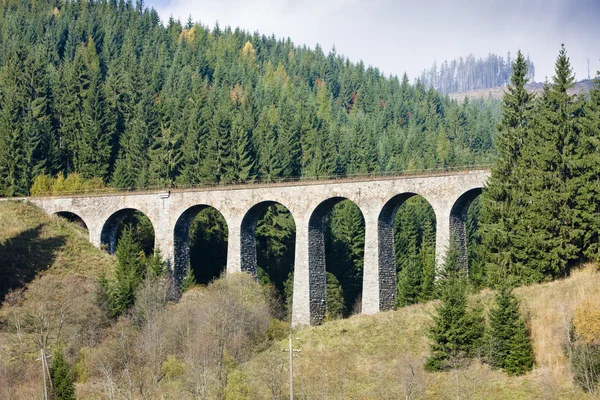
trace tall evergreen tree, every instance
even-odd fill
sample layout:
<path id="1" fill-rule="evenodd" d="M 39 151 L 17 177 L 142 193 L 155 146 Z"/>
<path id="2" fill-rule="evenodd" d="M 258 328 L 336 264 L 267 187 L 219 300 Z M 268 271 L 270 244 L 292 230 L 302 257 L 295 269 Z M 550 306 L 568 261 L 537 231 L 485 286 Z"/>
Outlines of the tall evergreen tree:
<path id="1" fill-rule="evenodd" d="M 108 176 L 112 149 L 111 143 L 112 139 L 110 134 L 107 130 L 107 122 L 105 106 L 99 73 L 98 70 L 91 78 L 91 82 L 83 105 L 81 137 L 78 143 L 78 151 L 75 156 L 74 160 L 75 168 L 85 178 L 99 177 L 105 180 Z"/>
<path id="2" fill-rule="evenodd" d="M 0 70 L 0 192 L 5 196 L 15 196 L 28 194 L 30 163 L 28 159 L 28 149 L 30 145 L 25 127 L 21 122 L 26 113 L 26 98 L 23 89 L 23 62 L 26 55 L 23 48 L 13 49 L 7 57 L 7 62 Z"/>
<path id="3" fill-rule="evenodd" d="M 135 291 L 143 279 L 145 271 L 144 256 L 142 248 L 137 240 L 135 240 L 135 234 L 132 226 L 127 225 L 123 230 L 116 249 L 116 255 L 118 263 L 115 269 L 114 278 L 114 282 L 108 282 L 108 288 L 109 314 L 113 317 L 117 317 L 123 314 L 129 306 L 133 305 Z"/>
<path id="4" fill-rule="evenodd" d="M 532 117 L 533 99 L 525 88 L 527 81 L 527 66 L 520 50 L 513 64 L 513 73 L 503 99 L 503 110 L 495 145 L 499 155 L 483 195 L 481 221 L 483 246 L 492 285 L 506 279 L 509 274 L 521 276 L 526 281 L 532 274 L 526 271 L 526 261 L 522 237 L 526 233 L 518 229 L 518 222 L 525 210 L 525 200 L 521 192 L 524 175 L 522 157 L 523 148 L 532 144 L 531 121 Z"/>
<path id="5" fill-rule="evenodd" d="M 584 229 L 577 203 L 577 187 L 582 184 L 580 173 L 573 168 L 580 137 L 582 104 L 566 92 L 573 86 L 574 77 L 563 45 L 556 62 L 553 82 L 546 85 L 540 102 L 537 107 L 534 121 L 536 134 L 531 144 L 524 149 L 524 179 L 521 183 L 525 190 L 522 197 L 525 203 L 525 211 L 516 224 L 522 234 L 527 265 L 533 269 L 537 280 L 545 276 L 564 276 L 576 260 L 582 255 Z"/>
<path id="6" fill-rule="evenodd" d="M 485 320 L 481 306 L 469 308 L 467 304 L 468 282 L 465 271 L 459 268 L 458 255 L 455 246 L 451 246 L 447 253 L 443 270 L 443 275 L 438 282 L 441 286 L 441 296 L 442 304 L 437 308 L 434 317 L 434 323 L 429 332 L 431 353 L 425 364 L 425 368 L 430 371 L 435 371 L 447 369 L 463 365 L 464 361 L 476 355 L 481 346 L 485 331 Z"/>
<path id="7" fill-rule="evenodd" d="M 496 305 L 490 312 L 490 329 L 489 338 L 490 360 L 493 365 L 503 369 L 508 373 L 512 375 L 520 375 L 531 370 L 533 365 L 534 359 L 533 350 L 529 336 L 520 314 L 518 299 L 507 286 L 502 286 L 499 290 L 496 296 Z"/>

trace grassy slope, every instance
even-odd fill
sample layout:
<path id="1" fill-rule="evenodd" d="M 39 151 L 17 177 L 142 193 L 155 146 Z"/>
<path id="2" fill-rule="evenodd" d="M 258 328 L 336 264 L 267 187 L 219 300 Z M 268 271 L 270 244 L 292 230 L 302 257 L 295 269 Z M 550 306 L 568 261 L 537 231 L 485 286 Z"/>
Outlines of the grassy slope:
<path id="1" fill-rule="evenodd" d="M 300 338 L 294 346 L 302 350 L 295 359 L 295 390 L 309 398 L 347 398 L 366 399 L 401 398 L 411 382 L 415 391 L 420 392 L 423 398 L 451 398 L 522 399 L 549 398 L 572 399 L 587 398 L 583 392 L 573 386 L 567 359 L 562 349 L 562 341 L 566 334 L 567 318 L 584 299 L 600 302 L 600 276 L 591 265 L 573 273 L 571 277 L 555 282 L 519 288 L 516 292 L 521 300 L 523 313 L 528 317 L 534 342 L 536 365 L 534 371 L 523 377 L 508 377 L 500 371 L 492 371 L 487 366 L 474 363 L 467 371 L 430 374 L 421 370 L 423 359 L 428 355 L 428 340 L 425 335 L 435 308 L 435 303 L 413 306 L 372 316 L 358 316 L 298 331 L 294 336 Z M 42 272 L 48 275 L 76 274 L 91 277 L 110 271 L 115 259 L 99 251 L 89 244 L 86 232 L 65 221 L 48 216 L 34 206 L 16 202 L 1 202 L 0 207 L 0 290 L 6 290 L 8 284 L 18 286 L 29 282 Z M 268 396 L 269 380 L 286 382 L 287 359 L 280 349 L 287 347 L 287 341 L 282 341 L 272 351 L 259 354 L 242 367 L 257 392 Z M 493 292 L 485 291 L 475 297 L 488 307 L 493 303 Z M 20 280 L 8 279 L 10 274 L 17 274 Z M 278 358 L 280 362 L 274 363 L 268 357 Z"/>
<path id="2" fill-rule="evenodd" d="M 8 201 L 0 203 L 0 301 L 9 289 L 20 287 L 34 279 L 37 274 L 43 272 L 55 275 L 76 274 L 93 277 L 110 271 L 114 262 L 114 258 L 94 248 L 89 242 L 87 232 L 64 220 L 49 216 L 35 206 L 21 202 Z"/>
<path id="3" fill-rule="evenodd" d="M 431 316 L 435 309 L 435 302 L 408 307 L 371 316 L 357 316 L 298 331 L 295 347 L 301 348 L 300 355 L 295 358 L 295 391 L 310 398 L 352 398 L 363 399 L 394 398 L 403 393 L 411 381 L 424 398 L 547 399 L 553 398 L 566 399 L 589 398 L 581 390 L 573 386 L 568 364 L 562 345 L 567 329 L 566 319 L 585 298 L 600 301 L 600 276 L 591 265 L 574 272 L 570 278 L 549 283 L 519 288 L 516 292 L 521 301 L 522 312 L 528 318 L 533 339 L 536 361 L 535 371 L 521 377 L 510 377 L 475 361 L 469 369 L 458 372 L 427 373 L 422 370 L 423 359 L 428 355 L 427 327 L 431 324 Z M 261 365 L 266 364 L 263 357 L 259 356 L 243 367 L 247 374 L 255 378 L 257 371 L 268 374 Z M 494 292 L 485 291 L 472 298 L 481 301 L 487 309 L 494 302 Z M 287 348 L 287 341 L 282 341 L 277 348 Z"/>

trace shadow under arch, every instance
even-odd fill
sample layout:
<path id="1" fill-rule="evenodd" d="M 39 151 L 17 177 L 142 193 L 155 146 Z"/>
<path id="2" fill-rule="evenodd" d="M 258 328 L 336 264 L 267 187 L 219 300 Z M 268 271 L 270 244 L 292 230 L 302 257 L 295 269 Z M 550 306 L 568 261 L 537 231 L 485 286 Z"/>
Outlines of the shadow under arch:
<path id="1" fill-rule="evenodd" d="M 398 290 L 396 259 L 395 226 L 396 215 L 399 209 L 410 199 L 417 197 L 423 199 L 431 209 L 435 218 L 435 211 L 428 200 L 423 196 L 417 193 L 411 192 L 406 192 L 394 196 L 385 203 L 378 217 L 378 245 L 379 279 L 379 294 L 380 310 L 387 310 L 391 309 L 396 305 Z M 433 227 L 435 230 L 435 223 Z"/>
<path id="2" fill-rule="evenodd" d="M 195 218 L 203 211 L 211 209 L 215 211 L 221 217 L 223 217 L 222 213 L 214 207 L 204 204 L 199 204 L 190 207 L 181 214 L 176 222 L 173 234 L 174 244 L 174 277 L 175 287 L 179 288 L 188 271 L 191 266 L 190 253 L 190 229 Z M 228 232 L 227 221 L 223 218 L 226 230 L 226 235 Z"/>
<path id="3" fill-rule="evenodd" d="M 52 215 L 58 216 L 56 217 L 62 218 L 84 229 L 89 232 L 88 226 L 85 222 L 80 216 L 75 213 L 67 211 L 58 211 L 60 212 L 56 212 Z"/>
<path id="4" fill-rule="evenodd" d="M 257 228 L 259 219 L 263 217 L 269 207 L 276 205 L 283 207 L 290 214 L 294 227 L 294 233 L 296 226 L 294 216 L 285 205 L 275 201 L 263 201 L 254 205 L 247 211 L 242 220 L 241 227 L 240 241 L 241 261 L 241 270 L 249 273 L 256 277 L 258 272 L 257 241 Z M 291 249 L 295 252 L 295 232 L 294 235 L 294 244 Z"/>
<path id="5" fill-rule="evenodd" d="M 101 233 L 101 246 L 110 254 L 115 254 L 120 231 L 120 227 L 123 222 L 127 220 L 133 220 L 137 216 L 142 216 L 148 219 L 153 234 L 152 244 L 148 247 L 154 248 L 155 234 L 155 230 L 151 220 L 142 211 L 132 208 L 125 208 L 117 211 L 110 215 L 103 225 Z"/>
<path id="6" fill-rule="evenodd" d="M 482 192 L 482 188 L 474 188 L 463 193 L 455 202 L 452 207 L 450 214 L 450 219 L 449 223 L 450 227 L 450 246 L 455 246 L 458 254 L 458 264 L 468 272 L 468 267 L 469 265 L 467 243 L 466 224 L 468 209 L 471 204 Z"/>
<path id="7" fill-rule="evenodd" d="M 364 214 L 358 205 L 349 198 L 336 196 L 323 201 L 313 210 L 309 219 L 308 228 L 308 247 L 309 287 L 310 309 L 310 325 L 318 325 L 323 322 L 327 311 L 327 273 L 326 262 L 327 256 L 325 242 L 325 222 L 327 217 L 331 212 L 335 206 L 344 201 L 348 201 L 358 208 L 364 225 Z"/>

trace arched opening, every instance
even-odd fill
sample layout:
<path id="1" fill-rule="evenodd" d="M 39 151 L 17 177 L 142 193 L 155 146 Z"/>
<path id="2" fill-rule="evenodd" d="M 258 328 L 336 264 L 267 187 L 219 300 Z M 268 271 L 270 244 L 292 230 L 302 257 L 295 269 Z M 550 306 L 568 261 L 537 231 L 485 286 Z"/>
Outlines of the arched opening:
<path id="1" fill-rule="evenodd" d="M 397 306 L 404 306 L 431 299 L 434 294 L 435 268 L 435 241 L 436 219 L 435 212 L 425 198 L 414 193 L 402 193 L 389 200 L 381 211 L 378 222 L 380 281 L 380 308 L 384 310 Z"/>
<path id="2" fill-rule="evenodd" d="M 313 212 L 309 220 L 309 284 L 311 325 L 318 325 L 326 319 L 332 319 L 346 316 L 353 312 L 358 312 L 362 294 L 362 283 L 364 256 L 365 224 L 363 214 L 357 205 L 351 201 L 342 197 L 335 197 L 322 202 Z"/>
<path id="3" fill-rule="evenodd" d="M 122 234 L 123 230 L 126 226 L 132 226 L 135 236 L 135 238 L 138 242 L 147 256 L 154 253 L 154 245 L 155 239 L 154 228 L 148 217 L 140 211 L 131 208 L 122 209 L 112 214 L 104 224 L 101 234 L 101 242 L 102 248 L 106 249 L 110 255 L 116 252 L 118 242 Z"/>
<path id="4" fill-rule="evenodd" d="M 470 263 L 469 256 L 469 247 L 472 251 L 476 251 L 476 245 L 480 240 L 478 226 L 480 203 L 478 198 L 482 192 L 482 188 L 476 188 L 468 191 L 461 195 L 452 207 L 450 215 L 450 245 L 455 247 L 457 254 L 457 261 L 460 267 L 465 269 L 469 275 L 471 280 L 480 278 L 475 275 L 479 275 L 482 271 L 472 271 L 476 273 L 471 275 L 470 266 L 473 266 L 473 260 L 479 268 L 478 261 L 473 253 L 473 259 Z"/>
<path id="5" fill-rule="evenodd" d="M 186 210 L 179 218 L 176 223 L 174 233 L 174 274 L 175 282 L 179 288 L 190 267 L 194 275 L 196 283 L 205 284 L 220 276 L 225 269 L 227 257 L 228 226 L 222 214 L 213 207 L 205 205 L 196 205 Z"/>
<path id="6" fill-rule="evenodd" d="M 287 312 L 291 312 L 291 300 L 293 281 L 293 270 L 295 251 L 296 225 L 292 214 L 286 207 L 279 203 L 271 201 L 265 201 L 255 205 L 247 212 L 242 221 L 241 230 L 241 253 L 242 269 L 255 275 L 259 281 L 264 284 L 272 285 L 281 300 L 282 306 Z"/>
<path id="7" fill-rule="evenodd" d="M 62 211 L 60 212 L 56 212 L 54 215 L 58 217 L 66 220 L 87 231 L 89 231 L 87 225 L 81 217 L 74 213 L 66 211 Z"/>

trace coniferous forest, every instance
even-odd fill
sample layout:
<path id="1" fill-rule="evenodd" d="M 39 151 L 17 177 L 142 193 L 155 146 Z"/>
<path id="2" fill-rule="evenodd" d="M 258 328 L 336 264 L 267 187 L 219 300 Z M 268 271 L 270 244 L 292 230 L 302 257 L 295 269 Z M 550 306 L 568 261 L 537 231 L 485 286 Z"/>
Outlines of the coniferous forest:
<path id="1" fill-rule="evenodd" d="M 190 20 L 184 24 L 172 19 L 163 24 L 154 10 L 145 8 L 142 1 L 0 1 L 0 196 L 20 196 L 108 186 L 121 189 L 227 183 L 286 178 L 412 171 L 489 164 L 494 156 L 493 139 L 499 104 L 481 101 L 456 103 L 421 83 L 411 84 L 408 77 L 385 76 L 376 68 L 350 61 L 334 52 L 295 46 L 291 41 L 216 26 L 211 30 Z M 354 204 L 341 204 L 329 219 L 329 265 L 344 289 L 343 314 L 349 313 L 360 294 L 363 228 L 355 223 L 363 218 Z M 259 264 L 282 294 L 293 264 L 294 226 L 286 209 L 271 209 L 259 225 Z M 192 266 L 198 281 L 207 282 L 218 274 L 226 261 L 217 249 L 225 250 L 226 230 L 218 212 L 198 217 L 204 220 L 192 234 Z M 412 265 L 421 265 L 424 256 L 431 265 L 435 223 L 430 214 L 405 221 L 413 238 L 397 231 L 399 258 L 411 251 Z M 400 220 L 411 213 L 411 203 L 396 217 Z M 210 259 L 209 265 L 194 265 L 197 258 Z M 431 294 L 401 300 L 408 304 Z M 348 236 L 346 227 L 357 233 Z"/>
<path id="2" fill-rule="evenodd" d="M 27 195 L 35 177 L 44 173 L 48 175 L 79 173 L 84 179 L 99 178 L 104 184 L 120 188 L 198 184 L 292 177 L 427 169 L 489 163 L 493 154 L 494 108 L 483 104 L 455 103 L 420 84 L 410 85 L 408 78 L 386 77 L 379 70 L 337 55 L 334 48 L 327 54 L 320 48 L 296 47 L 291 41 L 217 26 L 212 31 L 189 20 L 185 25 L 171 19 L 163 26 L 156 11 L 145 8 L 141 1 L 72 1 L 37 0 L 0 2 L 0 84 L 2 97 L 0 127 L 0 196 Z"/>
<path id="3" fill-rule="evenodd" d="M 398 308 L 437 299 L 438 303 L 401 309 L 403 340 L 431 346 L 428 358 L 408 363 L 407 388 L 417 388 L 421 366 L 430 371 L 471 368 L 472 358 L 514 376 L 528 373 L 539 359 L 530 328 L 532 316 L 522 311 L 519 287 L 566 277 L 584 262 L 598 262 L 600 251 L 600 74 L 589 94 L 569 95 L 575 80 L 565 46 L 559 49 L 554 76 L 538 96 L 526 91 L 525 85 L 534 75 L 534 64 L 518 50 L 515 60 L 494 55 L 478 61 L 471 57 L 427 70 L 412 84 L 407 76 L 384 76 L 378 69 L 322 49 L 294 45 L 292 41 L 217 25 L 211 29 L 193 21 L 163 20 L 141 0 L 0 0 L 0 197 L 58 194 L 81 190 L 167 188 L 330 177 L 490 166 L 492 174 L 481 196 L 471 203 L 467 213 L 468 271 L 460 267 L 458 250 L 450 245 L 443 265 L 435 265 L 435 213 L 423 197 L 412 196 L 396 211 L 394 227 Z M 0 395 L 32 383 L 30 378 L 51 377 L 53 398 L 74 398 L 76 391 L 89 395 L 158 397 L 171 392 L 198 398 L 249 398 L 284 397 L 285 377 L 277 342 L 288 335 L 294 264 L 295 223 L 287 208 L 276 203 L 263 210 L 256 227 L 258 275 L 256 281 L 241 273 L 219 280 L 227 259 L 228 227 L 219 211 L 208 206 L 193 220 L 190 232 L 190 270 L 180 287 L 176 289 L 159 251 L 154 252 L 153 226 L 141 212 L 133 212 L 121 222 L 115 258 L 91 248 L 84 230 L 43 215 L 27 204 L 7 201 L 6 206 L 22 232 L 16 240 L 0 235 L 0 250 L 7 261 L 0 265 L 0 344 L 10 343 L 0 364 Z M 337 204 L 325 220 L 328 321 L 360 312 L 365 239 L 363 214 L 347 199 Z M 598 391 L 600 350 L 597 323 L 600 311 L 591 301 L 578 306 L 574 317 L 565 305 L 561 353 L 574 374 L 568 378 L 590 393 Z M 303 398 L 323 398 L 351 391 L 352 378 L 332 376 L 347 353 L 322 361 L 322 371 L 302 367 Z M 503 100 L 452 101 L 445 93 L 507 84 Z M 349 320 L 361 329 L 360 345 L 373 339 L 373 349 L 394 352 L 361 331 L 374 320 Z M 31 362 L 42 348 L 43 369 L 46 348 L 55 350 L 47 375 Z M 482 288 L 498 289 L 494 305 L 482 295 L 486 305 L 468 298 Z M 354 334 L 333 323 L 323 329 L 327 340 Z M 330 390 L 319 376 L 340 384 Z M 53 228 L 62 236 L 46 238 Z M 393 381 L 401 374 L 394 363 Z M 174 293 L 185 294 L 174 304 Z M 384 376 L 373 369 L 369 377 Z"/>

